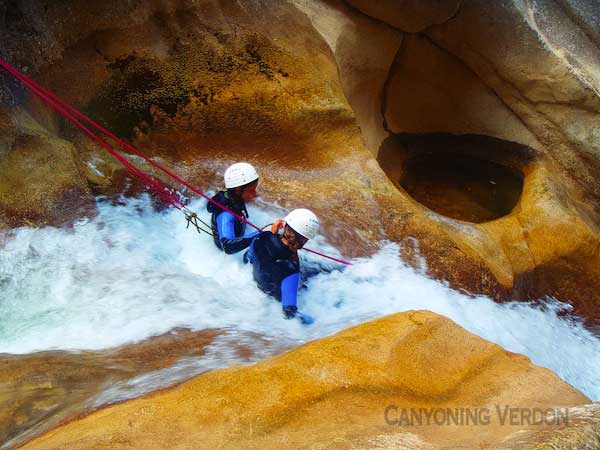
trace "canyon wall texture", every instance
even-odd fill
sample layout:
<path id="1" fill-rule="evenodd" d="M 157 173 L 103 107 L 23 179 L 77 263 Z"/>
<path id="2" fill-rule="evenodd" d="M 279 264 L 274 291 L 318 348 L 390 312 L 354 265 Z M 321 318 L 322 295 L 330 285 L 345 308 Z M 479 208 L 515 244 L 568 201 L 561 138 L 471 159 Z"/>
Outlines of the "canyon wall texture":
<path id="1" fill-rule="evenodd" d="M 334 0 L 319 2 L 298 0 L 293 2 L 309 16 L 334 53 L 339 69 L 342 86 L 365 137 L 364 141 L 403 196 L 407 197 L 402 180 L 410 176 L 411 160 L 435 154 L 501 164 L 523 178 L 523 192 L 511 213 L 480 223 L 439 214 L 434 206 L 414 202 L 408 206 L 385 204 L 386 212 L 395 211 L 384 222 L 388 235 L 399 242 L 406 235 L 416 236 L 435 276 L 449 280 L 453 285 L 498 296 L 537 297 L 549 294 L 576 303 L 580 312 L 590 315 L 598 302 L 596 265 L 600 256 L 598 163 L 599 77 L 597 25 L 600 9 L 594 2 L 514 1 L 386 1 Z M 455 270 L 454 255 L 441 243 L 448 238 L 470 262 L 467 269 L 478 273 L 476 281 Z M 435 222 L 437 239 L 429 239 L 422 222 Z M 476 194 L 464 191 L 465 209 Z M 485 266 L 476 270 L 474 261 L 481 261 Z M 444 185 L 450 190 L 457 187 L 448 182 Z"/>
<path id="2" fill-rule="evenodd" d="M 218 189 L 224 169 L 233 161 L 246 160 L 260 168 L 262 197 L 288 208 L 308 206 L 322 218 L 324 235 L 349 258 L 374 252 L 383 238 L 395 241 L 405 261 L 418 266 L 424 256 L 427 274 L 460 289 L 502 300 L 554 297 L 572 304 L 592 328 L 600 325 L 600 114 L 599 7 L 594 0 L 454 0 L 450 1 L 275 0 L 65 1 L 0 0 L 0 56 L 199 187 Z M 546 370 L 473 336 L 446 320 L 425 312 L 394 316 L 347 331 L 255 367 L 208 374 L 174 390 L 101 411 L 39 439 L 31 447 L 155 446 L 177 436 L 183 447 L 225 437 L 240 447 L 293 445 L 309 442 L 323 446 L 340 433 L 339 447 L 433 447 L 448 439 L 460 446 L 464 430 L 391 432 L 383 420 L 384 405 L 395 400 L 408 405 L 484 405 L 502 401 L 525 406 L 581 406 L 587 399 Z M 12 80 L 0 78 L 0 227 L 64 225 L 94 213 L 96 195 L 134 195 L 144 190 L 119 164 Z M 496 426 L 467 439 L 499 448 L 535 448 L 534 442 L 592 442 L 597 404 L 574 410 L 578 426 L 560 431 L 531 429 L 515 436 Z M 522 184 L 508 210 L 490 216 L 491 201 L 510 188 L 501 176 L 477 179 L 476 169 L 438 175 L 440 159 L 450 167 L 502 167 Z M 210 409 L 211 402 L 231 411 L 227 416 Z M 335 414 L 341 407 L 349 411 L 342 417 Z"/>

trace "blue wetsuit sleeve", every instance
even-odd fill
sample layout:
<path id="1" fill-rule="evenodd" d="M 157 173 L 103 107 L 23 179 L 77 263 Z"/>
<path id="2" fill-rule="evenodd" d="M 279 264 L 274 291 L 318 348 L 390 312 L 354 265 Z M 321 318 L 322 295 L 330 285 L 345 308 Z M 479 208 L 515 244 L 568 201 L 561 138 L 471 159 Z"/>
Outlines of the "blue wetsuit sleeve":
<path id="1" fill-rule="evenodd" d="M 222 212 L 217 218 L 217 228 L 221 245 L 226 254 L 231 254 L 236 253 L 244 249 L 249 246 L 253 238 L 249 236 L 235 237 L 235 223 L 236 219 L 230 212 Z"/>
<path id="2" fill-rule="evenodd" d="M 296 272 L 288 276 L 282 280 L 281 285 L 281 297 L 282 307 L 285 314 L 288 318 L 294 316 L 297 310 L 297 296 L 300 279 L 300 273 Z"/>
<path id="3" fill-rule="evenodd" d="M 234 239 L 235 237 L 234 224 L 235 226 L 235 217 L 231 213 L 227 212 L 222 212 L 217 218 L 217 226 L 220 239 L 224 238 L 229 239 Z"/>

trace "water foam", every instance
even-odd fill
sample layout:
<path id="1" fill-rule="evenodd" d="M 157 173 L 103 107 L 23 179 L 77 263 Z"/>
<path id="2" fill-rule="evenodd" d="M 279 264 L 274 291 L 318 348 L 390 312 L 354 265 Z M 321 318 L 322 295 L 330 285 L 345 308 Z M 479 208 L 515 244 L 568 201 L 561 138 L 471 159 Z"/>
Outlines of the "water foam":
<path id="1" fill-rule="evenodd" d="M 399 257 L 397 244 L 385 243 L 373 257 L 357 259 L 354 265 L 343 269 L 316 256 L 303 253 L 303 266 L 318 274 L 309 278 L 299 297 L 300 309 L 316 317 L 316 323 L 309 327 L 283 319 L 279 304 L 258 289 L 252 279 L 251 267 L 243 264 L 241 254 L 229 256 L 218 251 L 210 238 L 187 228 L 180 212 L 173 210 L 154 212 L 147 197 L 127 200 L 122 206 L 99 200 L 97 217 L 76 223 L 71 229 L 45 228 L 19 228 L 3 236 L 3 248 L 0 254 L 0 353 L 22 354 L 51 349 L 102 349 L 138 341 L 181 327 L 193 329 L 224 328 L 242 333 L 257 333 L 277 340 L 286 346 L 300 344 L 386 314 L 417 309 L 426 309 L 448 317 L 466 329 L 511 351 L 527 355 L 535 363 L 550 369 L 594 400 L 600 400 L 600 341 L 575 320 L 558 314 L 570 307 L 556 300 L 532 303 L 518 302 L 499 304 L 488 298 L 463 295 L 405 265 Z M 249 209 L 256 224 L 266 224 L 283 214 L 274 204 Z M 333 254 L 338 253 L 320 236 L 312 245 Z M 190 205 L 206 219 L 205 202 L 198 200 Z"/>

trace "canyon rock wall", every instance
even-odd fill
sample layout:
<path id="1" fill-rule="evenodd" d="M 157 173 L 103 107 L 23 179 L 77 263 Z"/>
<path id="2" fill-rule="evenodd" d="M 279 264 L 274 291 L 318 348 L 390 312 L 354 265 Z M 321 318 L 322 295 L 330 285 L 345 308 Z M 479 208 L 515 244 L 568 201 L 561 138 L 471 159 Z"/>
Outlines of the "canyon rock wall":
<path id="1" fill-rule="evenodd" d="M 408 235 L 417 237 L 430 265 L 430 273 L 476 292 L 525 298 L 551 295 L 575 303 L 580 314 L 597 317 L 598 266 L 600 255 L 600 198 L 598 136 L 599 105 L 598 86 L 600 70 L 596 24 L 600 15 L 599 5 L 589 1 L 433 1 L 415 2 L 395 0 L 377 2 L 330 0 L 320 2 L 298 0 L 294 3 L 308 15 L 331 48 L 339 64 L 341 84 L 365 136 L 365 142 L 404 198 L 409 197 L 401 184 L 409 174 L 411 158 L 447 153 L 506 166 L 523 178 L 523 191 L 510 214 L 480 223 L 454 219 L 416 201 L 403 203 L 389 196 L 379 200 L 389 214 L 384 222 L 388 236 L 397 241 Z M 468 268 L 478 274 L 472 279 L 456 269 L 453 252 L 441 243 L 448 238 L 470 262 Z M 428 237 L 430 222 L 436 222 L 435 238 Z M 464 192 L 465 202 L 472 200 L 472 192 Z M 448 190 L 457 187 L 448 182 Z M 476 270 L 476 261 L 484 264 Z"/>

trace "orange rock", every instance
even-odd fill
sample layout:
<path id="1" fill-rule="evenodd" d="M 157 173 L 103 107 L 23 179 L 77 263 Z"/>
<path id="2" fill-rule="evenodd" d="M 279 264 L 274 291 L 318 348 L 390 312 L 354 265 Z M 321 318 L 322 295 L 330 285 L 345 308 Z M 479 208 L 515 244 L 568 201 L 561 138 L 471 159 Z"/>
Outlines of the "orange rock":
<path id="1" fill-rule="evenodd" d="M 79 162 L 71 143 L 58 137 L 42 127 L 21 109 L 0 114 L 0 121 L 5 120 L 4 127 L 8 128 L 2 138 L 5 142 L 5 149 L 0 152 L 0 222 L 10 227 L 21 226 L 25 224 L 46 225 L 62 225 L 80 217 L 93 214 L 94 202 L 86 182 L 80 174 Z"/>
<path id="2" fill-rule="evenodd" d="M 250 366 L 215 371 L 200 376 L 176 388 L 101 410 L 62 426 L 25 445 L 23 449 L 158 448 L 338 448 L 363 447 L 391 448 L 384 443 L 413 443 L 409 448 L 437 448 L 447 446 L 487 447 L 528 426 L 502 424 L 494 405 L 509 405 L 513 407 L 562 408 L 586 403 L 588 399 L 549 371 L 533 365 L 526 357 L 510 353 L 467 332 L 449 320 L 429 312 L 417 311 L 393 315 L 354 327 L 331 337 L 312 342 L 273 359 Z M 490 423 L 486 425 L 431 425 L 411 426 L 385 423 L 385 411 L 388 404 L 403 408 L 489 408 Z"/>

